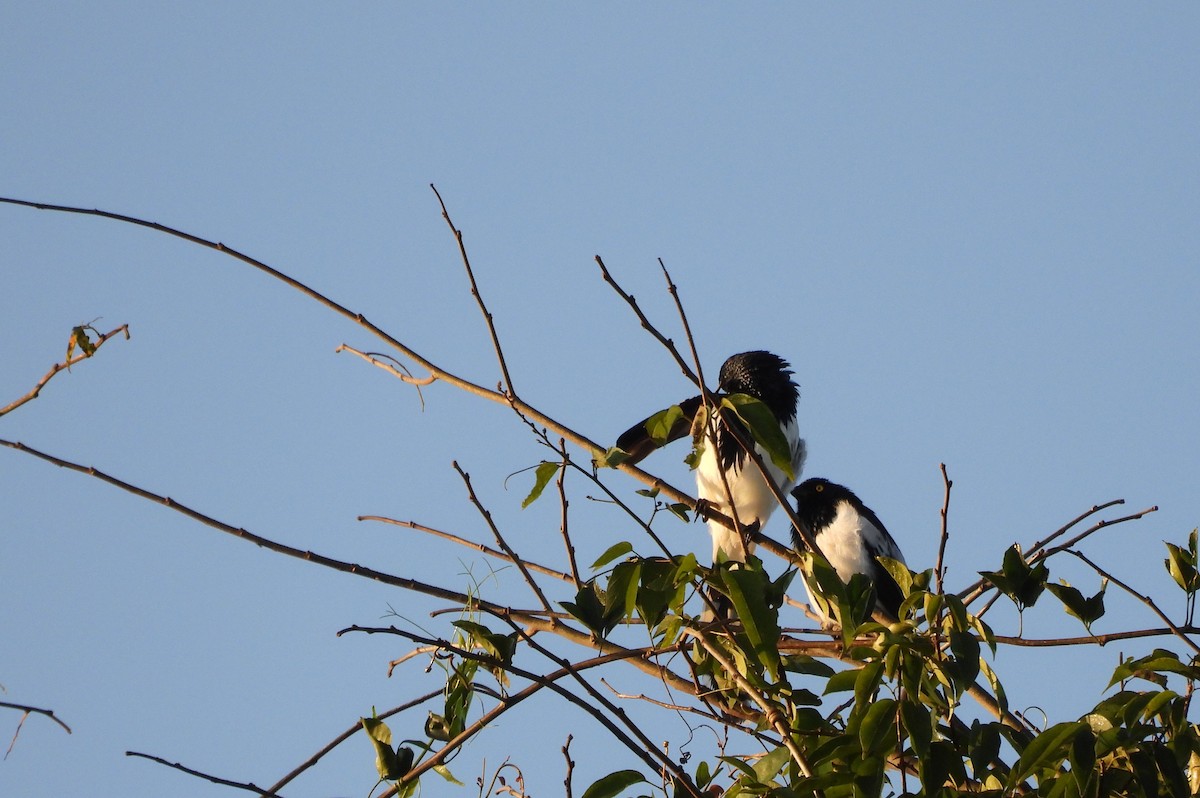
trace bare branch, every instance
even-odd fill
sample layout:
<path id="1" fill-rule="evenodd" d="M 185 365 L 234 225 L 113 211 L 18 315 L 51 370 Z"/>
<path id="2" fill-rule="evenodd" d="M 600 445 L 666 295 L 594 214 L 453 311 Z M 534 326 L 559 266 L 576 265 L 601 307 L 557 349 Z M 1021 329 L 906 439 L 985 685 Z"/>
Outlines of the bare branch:
<path id="1" fill-rule="evenodd" d="M 505 552 L 490 548 L 484 544 L 475 542 L 451 533 L 440 530 L 412 521 L 399 520 L 381 516 L 366 515 L 357 517 L 357 521 L 372 521 L 410 528 L 419 531 L 447 540 L 478 551 L 488 556 L 509 562 L 513 562 L 513 556 Z M 562 581 L 573 582 L 572 576 L 528 560 L 522 561 L 531 571 L 535 571 Z"/>
<path id="2" fill-rule="evenodd" d="M 631 308 L 640 321 L 642 327 L 648 332 L 667 349 L 685 376 L 692 382 L 698 386 L 703 386 L 702 380 L 690 368 L 675 346 L 673 341 L 665 336 L 652 324 L 639 307 L 635 298 L 624 290 L 615 280 L 609 272 L 601 257 L 597 255 L 594 260 L 599 266 L 602 277 L 613 289 Z"/>
<path id="3" fill-rule="evenodd" d="M 462 231 L 456 227 L 452 221 L 442 197 L 434 185 L 429 185 L 437 198 L 442 210 L 442 215 L 455 237 L 459 250 L 470 284 L 470 290 L 478 305 L 484 317 L 503 378 L 506 393 L 515 398 L 516 394 L 497 333 L 494 324 L 493 316 L 486 306 L 477 285 L 464 242 Z"/>
<path id="4" fill-rule="evenodd" d="M 27 705 L 0 701 L 0 708 L 12 709 L 23 712 L 27 714 L 39 714 L 47 717 L 64 729 L 70 735 L 72 732 L 71 728 L 55 714 L 54 710 L 40 708 Z"/>
<path id="5" fill-rule="evenodd" d="M 569 533 L 569 503 L 565 490 L 565 479 L 570 460 L 566 447 L 565 439 L 560 438 L 558 451 L 562 458 L 562 464 L 559 470 L 556 482 L 560 505 L 560 531 L 564 544 L 572 578 L 576 589 L 580 589 L 583 583 L 578 568 L 575 549 Z"/>
<path id="6" fill-rule="evenodd" d="M 940 468 L 944 484 L 944 501 L 940 512 L 941 528 L 938 551 L 935 568 L 936 585 L 937 593 L 944 594 L 944 578 L 945 574 L 944 557 L 949 535 L 948 528 L 948 510 L 953 482 L 949 478 L 945 463 L 941 463 Z"/>
<path id="7" fill-rule="evenodd" d="M 177 762 L 173 764 L 167 760 L 157 756 L 133 751 L 126 751 L 125 755 L 129 757 L 144 758 L 218 785 L 231 787 L 255 793 L 266 798 L 283 798 L 272 791 L 265 790 L 253 784 L 233 781 L 205 773 L 185 766 Z"/>

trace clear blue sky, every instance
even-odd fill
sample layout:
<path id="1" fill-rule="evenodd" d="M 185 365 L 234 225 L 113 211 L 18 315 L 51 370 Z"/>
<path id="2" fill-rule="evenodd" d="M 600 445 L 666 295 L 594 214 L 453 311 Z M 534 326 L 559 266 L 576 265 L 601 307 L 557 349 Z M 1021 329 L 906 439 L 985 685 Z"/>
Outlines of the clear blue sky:
<path id="1" fill-rule="evenodd" d="M 599 441 L 691 391 L 671 363 L 596 275 L 598 253 L 662 327 L 682 340 L 655 258 L 662 257 L 678 283 L 708 370 L 735 351 L 769 347 L 795 364 L 811 474 L 850 484 L 886 521 L 915 567 L 933 564 L 945 461 L 953 478 L 951 582 L 995 565 L 1010 542 L 1034 540 L 1095 503 L 1119 497 L 1159 513 L 1096 537 L 1095 557 L 1179 609 L 1161 574 L 1162 539 L 1181 540 L 1199 521 L 1200 112 L 1200 11 L 1195 4 L 656 5 L 594 8 L 476 4 L 14 4 L 0 14 L 0 195 L 113 210 L 180 227 L 248 252 L 327 293 L 451 370 L 485 385 L 499 380 L 488 339 L 429 184 L 436 182 L 464 233 L 521 393 L 550 414 Z M 70 327 L 99 317 L 101 329 L 128 322 L 134 336 L 54 381 L 37 401 L 0 421 L 1 435 L 98 468 L 272 539 L 454 587 L 485 580 L 484 594 L 531 602 L 512 570 L 496 577 L 469 551 L 398 529 L 355 522 L 357 514 L 387 514 L 486 539 L 450 462 L 457 457 L 519 552 L 561 563 L 554 502 L 519 511 L 529 475 L 503 480 L 544 455 L 508 413 L 439 385 L 426 388 L 424 412 L 412 390 L 334 347 L 376 345 L 362 330 L 234 260 L 139 228 L 0 206 L 0 405 L 26 391 L 65 350 Z M 408 649 L 396 639 L 333 636 L 348 625 L 384 623 L 389 608 L 443 633 L 449 618 L 426 619 L 436 603 L 262 551 L 85 477 L 0 451 L 0 699 L 54 708 L 76 733 L 31 717 L 0 773 L 0 793 L 12 796 L 230 794 L 122 752 L 140 750 L 234 779 L 269 785 L 362 715 L 427 689 L 415 664 L 387 680 L 386 662 Z M 595 734 L 584 716 L 541 700 L 508 717 L 452 766 L 465 782 L 512 755 L 537 795 L 559 794 L 565 733 Z M 1072 718 L 1096 698 L 1118 653 L 1109 649 L 1036 660 L 1004 651 L 998 664 L 1016 704 Z M 290 796 L 366 795 L 373 755 L 359 739 L 284 792 Z M 633 533 L 576 487 L 574 530 L 583 562 Z M 577 753 L 577 790 L 593 775 L 637 763 L 608 745 Z M 1100 631 L 1150 625 L 1147 613 L 1115 598 Z M 1031 634 L 1070 630 L 1048 598 L 1025 622 Z M 708 551 L 701 527 L 663 526 L 672 546 Z M 663 452 L 648 464 L 686 487 L 682 453 Z M 1097 578 L 1067 567 L 1053 572 L 1093 592 Z M 652 730 L 676 748 L 687 741 L 683 724 Z M 5 746 L 18 716 L 0 712 Z"/>

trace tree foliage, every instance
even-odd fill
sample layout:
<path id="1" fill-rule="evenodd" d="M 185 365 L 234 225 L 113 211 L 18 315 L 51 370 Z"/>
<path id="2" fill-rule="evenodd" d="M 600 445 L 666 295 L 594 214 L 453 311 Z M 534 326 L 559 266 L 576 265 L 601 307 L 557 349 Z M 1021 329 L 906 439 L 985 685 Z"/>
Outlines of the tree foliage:
<path id="1" fill-rule="evenodd" d="M 513 550 L 461 469 L 459 473 L 493 540 L 459 540 L 518 570 L 540 605 L 533 611 L 491 602 L 483 595 L 345 563 L 260 537 L 111 476 L 6 439 L 0 445 L 98 478 L 272 550 L 440 599 L 460 612 L 422 626 L 348 627 L 344 634 L 387 634 L 404 640 L 445 674 L 436 709 L 418 717 L 427 695 L 381 714 L 363 707 L 358 733 L 342 735 L 363 747 L 363 792 L 408 796 L 431 779 L 460 784 L 450 766 L 463 745 L 543 691 L 591 716 L 586 733 L 604 735 L 629 753 L 609 774 L 587 785 L 572 785 L 571 739 L 564 744 L 568 790 L 590 798 L 642 795 L 864 796 L 1035 793 L 1053 797 L 1195 795 L 1200 787 L 1200 736 L 1189 712 L 1200 670 L 1191 617 L 1200 580 L 1196 531 L 1180 544 L 1167 543 L 1165 570 L 1185 599 L 1186 616 L 1175 622 L 1147 596 L 1095 564 L 1085 551 L 1090 535 L 1105 527 L 1138 519 L 1155 508 L 1114 518 L 1102 515 L 1120 502 L 1097 505 L 1031 546 L 1012 545 L 983 557 L 977 583 L 948 590 L 942 565 L 914 572 L 894 560 L 885 562 L 906 596 L 895 619 L 875 614 L 872 586 L 859 577 L 844 585 L 820 555 L 800 554 L 756 533 L 764 559 L 708 567 L 692 553 L 669 550 L 656 530 L 694 515 L 720 519 L 719 514 L 517 395 L 492 318 L 477 287 L 462 236 L 442 204 L 497 356 L 503 381 L 494 391 L 451 373 L 354 312 L 248 255 L 171 228 L 111 213 L 3 199 L 10 204 L 101 216 L 186 238 L 260 269 L 359 325 L 393 351 L 388 357 L 345 346 L 341 348 L 415 386 L 437 379 L 509 409 L 547 453 L 531 467 L 523 507 L 549 499 L 552 483 L 559 493 L 564 562 L 540 561 Z M 1012 602 L 1020 612 L 1043 610 L 1047 593 L 1081 624 L 1080 637 L 1049 642 L 1094 649 L 1114 639 L 1163 639 L 1121 659 L 1102 698 L 1079 718 L 1033 720 L 1022 713 L 1037 697 L 1012 700 L 996 670 L 1002 648 L 1031 643 L 1021 636 L 999 636 L 984 618 L 997 599 Z M 568 523 L 570 485 L 600 492 L 624 511 L 626 521 L 602 556 L 584 569 L 575 561 Z M 718 755 L 693 761 L 661 746 L 662 731 L 631 719 L 629 702 L 656 707 L 664 727 L 683 715 L 722 728 L 726 741 Z M 1092 634 L 1111 585 L 1142 603 L 1163 625 L 1100 636 Z M 88 323 L 70 329 L 66 358 L 0 415 L 31 401 L 58 372 L 95 355 L 123 326 L 103 335 Z M 833 630 L 791 625 L 801 614 L 787 596 L 799 571 L 816 586 Z M 695 352 L 686 357 L 653 324 L 597 257 L 600 274 L 696 385 Z M 746 396 L 723 399 L 776 461 L 778 431 Z M 1093 568 L 1101 586 L 1092 595 L 1051 578 L 1052 559 L 1066 554 Z M 660 697 L 618 695 L 599 684 L 642 671 L 660 688 Z M 521 770 L 505 763 L 480 791 L 523 794 Z M 673 406 L 650 418 L 652 438 L 666 441 L 682 414 Z M 283 795 L 290 778 L 263 788 L 181 770 L 265 795 Z M 706 620 L 717 595 L 735 610 L 736 620 Z M 686 332 L 688 323 L 674 283 L 662 269 Z M 647 486 L 634 492 L 620 471 Z"/>

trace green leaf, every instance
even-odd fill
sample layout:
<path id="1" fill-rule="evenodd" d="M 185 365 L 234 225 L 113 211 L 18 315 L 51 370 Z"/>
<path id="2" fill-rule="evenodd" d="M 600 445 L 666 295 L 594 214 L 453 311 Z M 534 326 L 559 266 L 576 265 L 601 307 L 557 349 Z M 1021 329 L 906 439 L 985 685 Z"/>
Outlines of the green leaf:
<path id="1" fill-rule="evenodd" d="M 1197 570 L 1197 558 L 1194 549 L 1186 550 L 1174 544 L 1165 542 L 1169 556 L 1164 562 L 1173 579 L 1183 590 L 1189 593 L 1200 592 L 1200 574 Z M 1194 542 L 1195 530 L 1189 540 L 1190 544 Z"/>
<path id="2" fill-rule="evenodd" d="M 752 767 L 760 784 L 769 784 L 782 770 L 790 761 L 790 753 L 786 746 L 781 745 L 775 749 L 759 759 Z"/>
<path id="3" fill-rule="evenodd" d="M 1107 585 L 1106 579 L 1099 592 L 1090 598 L 1085 598 L 1079 590 L 1065 583 L 1059 584 L 1047 584 L 1046 588 L 1062 602 L 1067 613 L 1079 619 L 1089 631 L 1092 623 L 1104 614 L 1103 598 Z"/>
<path id="4" fill-rule="evenodd" d="M 669 511 L 686 523 L 690 523 L 690 518 L 688 514 L 691 509 L 686 503 L 671 503 L 667 505 L 668 512 Z"/>
<path id="5" fill-rule="evenodd" d="M 592 570 L 596 570 L 603 567 L 619 557 L 633 550 L 632 544 L 627 541 L 621 541 L 609 547 L 591 566 Z"/>
<path id="6" fill-rule="evenodd" d="M 778 680 L 781 662 L 778 648 L 781 631 L 778 625 L 778 613 L 768 606 L 767 595 L 769 584 L 765 572 L 759 567 L 753 567 L 747 564 L 740 567 L 719 569 L 720 576 L 739 619 L 751 650 L 773 679 Z"/>
<path id="7" fill-rule="evenodd" d="M 614 468 L 628 461 L 631 457 L 629 453 L 616 447 L 611 447 L 602 454 L 593 460 L 594 464 L 597 468 Z"/>
<path id="8" fill-rule="evenodd" d="M 1072 743 L 1081 730 L 1086 730 L 1088 726 L 1078 721 L 1073 721 L 1056 724 L 1047 729 L 1032 740 L 1021 754 L 1017 764 L 1009 774 L 1008 787 L 1011 789 L 1037 771 L 1045 769 L 1057 769 L 1065 755 L 1067 746 Z"/>
<path id="9" fill-rule="evenodd" d="M 544 461 L 536 468 L 534 485 L 530 492 L 521 505 L 523 510 L 539 498 L 547 485 L 561 467 L 559 463 Z"/>
<path id="10" fill-rule="evenodd" d="M 593 632 L 602 635 L 604 634 L 604 606 L 597 592 L 598 588 L 593 581 L 589 581 L 578 591 L 574 602 L 560 602 L 561 606 Z"/>
<path id="11" fill-rule="evenodd" d="M 1200 668 L 1180 661 L 1176 653 L 1164 649 L 1155 649 L 1151 654 L 1139 659 L 1126 659 L 1116 668 L 1108 686 L 1129 678 L 1140 678 L 1164 687 L 1166 682 L 1163 674 L 1177 674 L 1194 681 L 1200 680 Z"/>
<path id="12" fill-rule="evenodd" d="M 978 572 L 987 580 L 1016 603 L 1022 609 L 1033 606 L 1045 588 L 1049 570 L 1042 561 L 1031 568 L 1026 562 L 1018 547 L 1015 543 L 1004 554 L 1002 570 L 998 572 Z"/>
<path id="13" fill-rule="evenodd" d="M 462 782 L 456 779 L 446 766 L 440 764 L 434 766 L 432 769 L 440 775 L 447 781 L 457 786 L 464 786 Z"/>
<path id="14" fill-rule="evenodd" d="M 768 455 L 772 463 L 791 480 L 795 479 L 792 463 L 792 454 L 790 446 L 780 427 L 779 422 L 769 408 L 760 400 L 745 394 L 733 394 L 722 398 L 721 405 L 733 412 L 750 432 L 754 440 Z"/>
<path id="15" fill-rule="evenodd" d="M 644 425 L 648 434 L 657 447 L 661 447 L 676 437 L 677 425 L 684 423 L 690 426 L 691 422 L 679 405 L 673 405 L 653 415 L 645 421 Z"/>
<path id="16" fill-rule="evenodd" d="M 391 733 L 389 728 L 384 722 L 373 717 L 368 718 L 362 717 L 360 722 L 368 737 L 371 741 L 376 752 L 376 766 L 380 779 L 394 781 L 402 777 L 411 766 L 412 752 L 408 750 L 407 765 L 391 747 Z"/>
<path id="17" fill-rule="evenodd" d="M 913 580 L 911 572 L 905 564 L 897 560 L 879 555 L 876 559 L 893 578 L 897 583 L 900 588 L 902 596 L 907 597 L 912 591 Z"/>
<path id="18" fill-rule="evenodd" d="M 582 798 L 615 798 L 623 791 L 629 787 L 641 783 L 647 783 L 645 778 L 636 770 L 620 770 L 609 774 L 593 783 L 583 794 Z"/>
<path id="19" fill-rule="evenodd" d="M 904 700 L 899 706 L 900 715 L 914 753 L 919 758 L 927 757 L 932 739 L 933 730 L 930 710 L 924 705 L 915 700 Z"/>
<path id="20" fill-rule="evenodd" d="M 896 745 L 896 700 L 888 698 L 880 698 L 872 703 L 862 721 L 859 731 L 859 740 L 864 754 L 871 754 L 885 756 L 893 751 Z"/>
<path id="21" fill-rule="evenodd" d="M 443 716 L 430 711 L 425 724 L 424 731 L 427 736 L 434 740 L 445 742 L 452 738 L 450 722 Z"/>
<path id="22" fill-rule="evenodd" d="M 826 682 L 824 693 L 826 695 L 834 693 L 850 691 L 855 689 L 860 674 L 860 670 L 848 669 L 839 672 L 829 677 Z"/>

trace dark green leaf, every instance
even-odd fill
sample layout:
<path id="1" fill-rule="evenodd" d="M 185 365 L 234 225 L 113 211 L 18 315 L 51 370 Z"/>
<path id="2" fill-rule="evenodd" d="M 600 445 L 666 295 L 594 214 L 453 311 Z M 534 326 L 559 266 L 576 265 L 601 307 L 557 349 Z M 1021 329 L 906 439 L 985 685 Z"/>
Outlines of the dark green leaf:
<path id="1" fill-rule="evenodd" d="M 361 725 L 372 743 L 376 753 L 376 765 L 378 774 L 381 779 L 394 781 L 402 777 L 409 767 L 402 767 L 403 763 L 391 746 L 391 733 L 389 727 L 382 721 L 375 718 L 365 718 L 360 718 Z M 408 764 L 411 766 L 411 750 Z"/>
<path id="2" fill-rule="evenodd" d="M 768 455 L 772 463 L 791 480 L 795 480 L 792 464 L 792 454 L 790 446 L 780 427 L 779 422 L 769 408 L 760 400 L 744 394 L 733 394 L 722 398 L 721 403 L 723 407 L 733 411 L 750 432 L 754 440 Z"/>
<path id="3" fill-rule="evenodd" d="M 530 492 L 521 505 L 522 509 L 527 507 L 539 498 L 547 485 L 561 467 L 560 463 L 548 462 L 543 462 L 536 468 L 534 485 Z"/>
<path id="4" fill-rule="evenodd" d="M 597 588 L 593 581 L 589 581 L 578 591 L 574 602 L 561 602 L 561 606 L 593 632 L 601 635 L 605 634 L 604 625 L 604 606 L 597 592 Z"/>
<path id="5" fill-rule="evenodd" d="M 909 699 L 902 702 L 899 707 L 902 722 L 914 752 L 918 758 L 927 757 L 932 739 L 933 728 L 930 711 L 926 706 L 914 700 Z"/>
<path id="6" fill-rule="evenodd" d="M 858 743 L 863 746 L 863 753 L 883 757 L 896 749 L 896 703 L 894 698 L 878 698 L 865 713 L 862 726 L 858 726 Z"/>
<path id="7" fill-rule="evenodd" d="M 632 551 L 633 549 L 632 544 L 627 541 L 621 541 L 609 547 L 591 566 L 592 571 L 603 567 L 619 557 Z"/>
<path id="8" fill-rule="evenodd" d="M 691 509 L 688 504 L 680 503 L 671 503 L 667 505 L 668 512 L 669 511 L 683 521 L 690 523 L 690 518 L 688 514 Z"/>
<path id="9" fill-rule="evenodd" d="M 739 619 L 750 648 L 773 679 L 778 679 L 781 664 L 778 648 L 780 633 L 777 611 L 768 606 L 766 593 L 769 584 L 765 572 L 759 567 L 744 565 L 734 568 L 720 568 L 719 574 Z"/>
<path id="10" fill-rule="evenodd" d="M 1085 724 L 1077 721 L 1058 723 L 1045 730 L 1031 741 L 1022 752 L 1017 764 L 1009 774 L 1008 787 L 1012 788 L 1039 770 L 1051 769 L 1056 770 L 1065 756 L 1067 747 L 1081 730 L 1087 728 Z"/>
<path id="11" fill-rule="evenodd" d="M 609 774 L 593 783 L 583 794 L 582 798 L 614 798 L 627 788 L 640 783 L 646 783 L 646 779 L 636 770 L 620 770 Z"/>

